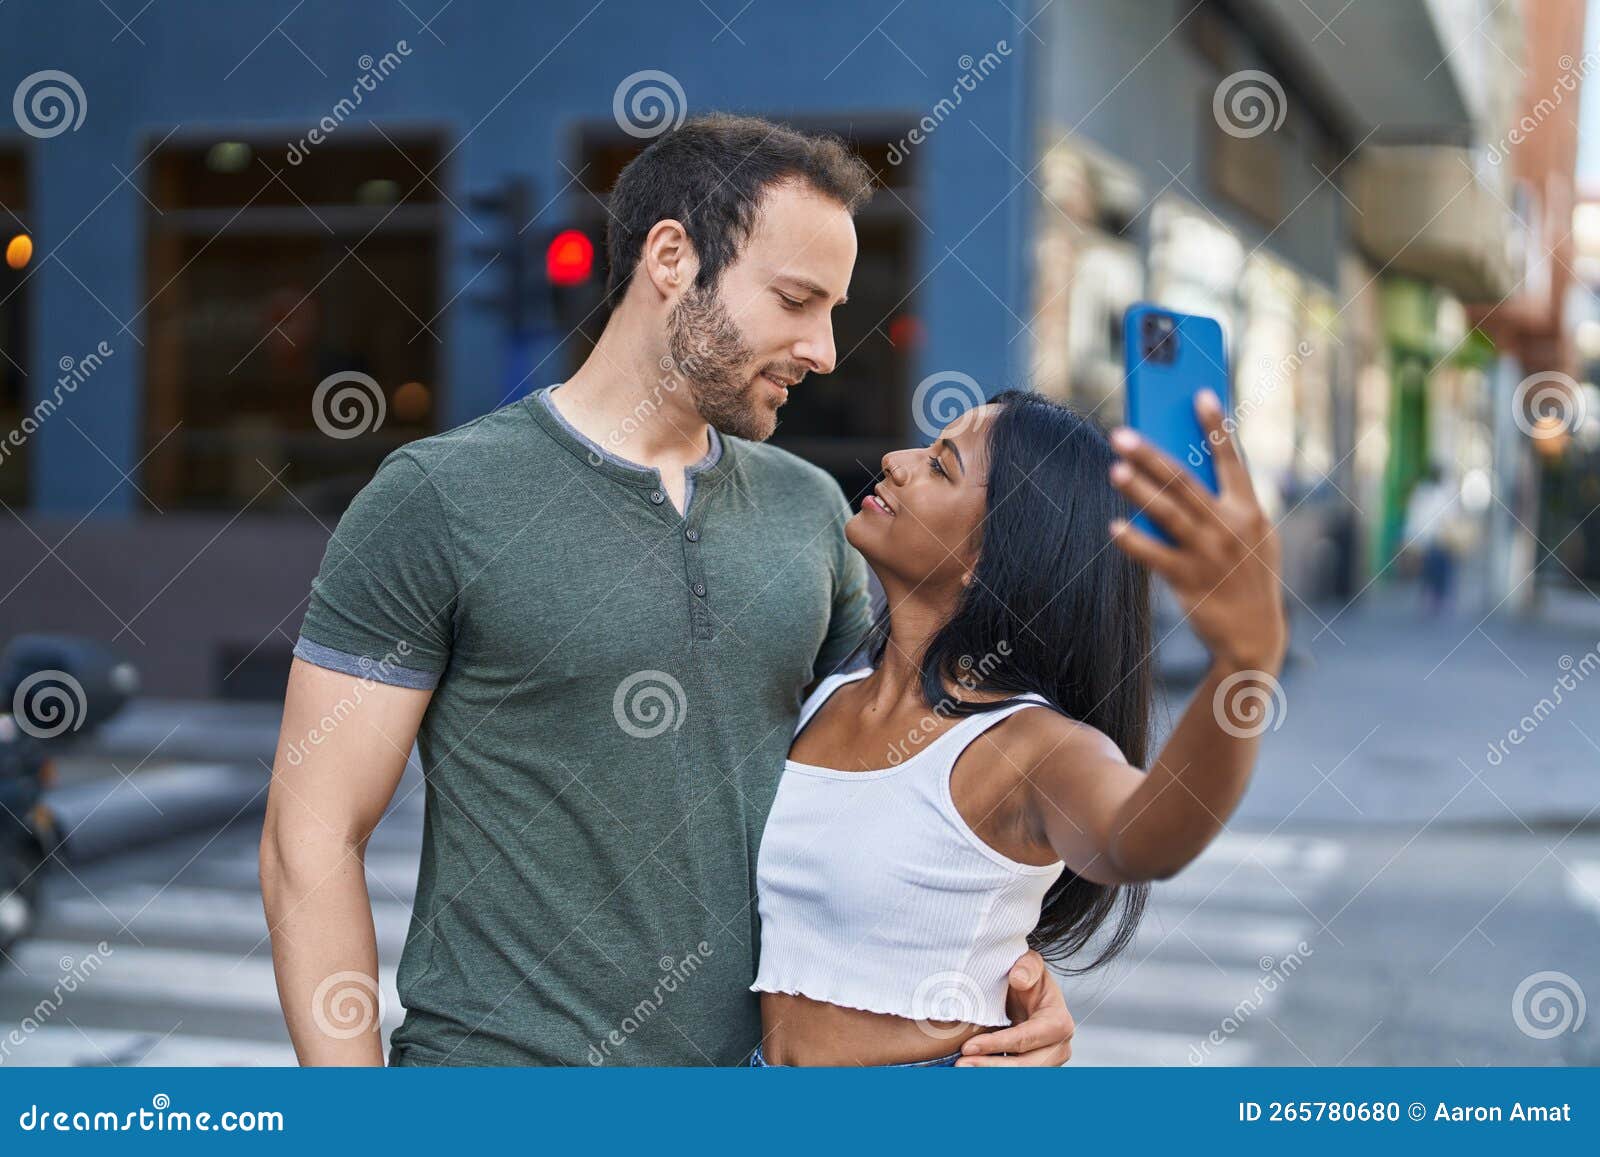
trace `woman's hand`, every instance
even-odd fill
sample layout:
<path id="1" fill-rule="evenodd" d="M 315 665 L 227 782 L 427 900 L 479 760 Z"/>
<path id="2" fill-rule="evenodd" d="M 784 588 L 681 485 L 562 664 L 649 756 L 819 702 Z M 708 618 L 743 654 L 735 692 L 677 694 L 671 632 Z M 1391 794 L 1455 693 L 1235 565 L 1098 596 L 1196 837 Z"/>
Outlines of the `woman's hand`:
<path id="1" fill-rule="evenodd" d="M 1166 579 L 1194 632 L 1207 647 L 1216 661 L 1235 670 L 1278 671 L 1286 645 L 1287 633 L 1279 574 L 1280 546 L 1225 426 L 1218 396 L 1206 389 L 1196 396 L 1196 409 L 1216 465 L 1221 494 L 1214 494 L 1189 470 L 1127 428 L 1115 430 L 1110 440 L 1122 458 L 1109 471 L 1112 484 L 1175 541 L 1167 545 L 1118 518 L 1110 526 L 1116 546 Z"/>

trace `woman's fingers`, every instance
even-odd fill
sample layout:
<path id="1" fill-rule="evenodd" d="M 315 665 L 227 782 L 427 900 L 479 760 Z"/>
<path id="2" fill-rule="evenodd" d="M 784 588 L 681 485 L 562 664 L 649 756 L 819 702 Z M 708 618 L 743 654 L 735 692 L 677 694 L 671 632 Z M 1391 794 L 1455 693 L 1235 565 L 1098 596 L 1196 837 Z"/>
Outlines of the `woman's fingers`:
<path id="1" fill-rule="evenodd" d="M 1109 476 L 1113 486 L 1126 496 L 1136 511 L 1146 514 L 1165 529 L 1175 540 L 1184 541 L 1193 534 L 1193 516 L 1188 507 L 1173 494 L 1170 488 L 1159 485 L 1147 474 L 1141 473 L 1126 461 L 1117 461 L 1110 469 Z"/>
<path id="2" fill-rule="evenodd" d="M 1212 390 L 1202 390 L 1196 396 L 1195 406 L 1197 415 L 1206 433 L 1209 450 L 1216 463 L 1219 485 L 1224 496 L 1236 493 L 1253 496 L 1253 486 L 1230 432 L 1227 428 L 1220 400 Z"/>
<path id="3" fill-rule="evenodd" d="M 1116 519 L 1110 523 L 1110 534 L 1113 542 L 1130 557 L 1170 580 L 1181 573 L 1183 557 L 1178 550 L 1167 546 L 1129 524 L 1126 520 Z"/>
<path id="4" fill-rule="evenodd" d="M 1172 494 L 1197 514 L 1204 514 L 1214 509 L 1215 497 L 1192 472 L 1131 429 L 1121 428 L 1112 433 L 1111 440 L 1113 446 L 1121 456 L 1140 472 L 1154 480 L 1158 487 Z M 1195 453 L 1203 452 L 1200 448 L 1196 448 Z"/>

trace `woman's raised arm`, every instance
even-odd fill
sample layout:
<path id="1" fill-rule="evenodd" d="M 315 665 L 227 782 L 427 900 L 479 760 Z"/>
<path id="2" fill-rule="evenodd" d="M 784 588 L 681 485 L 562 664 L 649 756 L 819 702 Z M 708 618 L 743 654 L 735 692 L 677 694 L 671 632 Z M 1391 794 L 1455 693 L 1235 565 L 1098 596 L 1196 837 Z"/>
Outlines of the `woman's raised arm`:
<path id="1" fill-rule="evenodd" d="M 1110 439 L 1121 457 L 1111 470 L 1111 483 L 1173 538 L 1166 544 L 1118 519 L 1110 527 L 1113 543 L 1168 582 L 1189 624 L 1212 655 L 1211 667 L 1169 738 L 1143 776 L 1127 765 L 1105 737 L 1062 720 L 1054 725 L 1059 741 L 1036 755 L 1030 776 L 1039 831 L 1077 874 L 1107 884 L 1170 877 L 1195 858 L 1222 829 L 1246 789 L 1265 727 L 1258 725 L 1282 693 L 1276 681 L 1288 640 L 1279 572 L 1280 546 L 1230 437 L 1216 396 L 1205 390 L 1195 404 L 1217 467 L 1220 494 L 1212 494 L 1192 473 L 1129 429 L 1118 429 Z"/>

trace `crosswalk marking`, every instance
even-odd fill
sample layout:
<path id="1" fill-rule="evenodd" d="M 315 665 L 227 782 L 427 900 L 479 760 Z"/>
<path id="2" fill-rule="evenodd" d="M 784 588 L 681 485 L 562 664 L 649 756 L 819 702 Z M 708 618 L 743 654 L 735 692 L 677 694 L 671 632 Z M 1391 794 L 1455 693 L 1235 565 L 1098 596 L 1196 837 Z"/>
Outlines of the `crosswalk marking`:
<path id="1" fill-rule="evenodd" d="M 28 1064 L 294 1064 L 281 1018 L 255 878 L 254 840 L 221 840 L 176 883 L 121 877 L 87 894 L 74 887 L 59 886 L 47 907 L 43 936 L 12 949 L 13 966 L 0 961 L 0 998 L 11 1022 L 57 983 L 65 961 L 82 961 L 103 938 L 112 946 L 93 976 L 72 995 L 59 1020 L 46 1019 L 11 1060 Z M 1261 978 L 1315 931 L 1314 900 L 1344 861 L 1344 848 L 1331 838 L 1225 833 L 1187 872 L 1157 887 L 1135 942 L 1123 958 L 1096 974 L 1062 981 L 1078 1025 L 1073 1065 L 1251 1064 L 1261 1053 L 1254 1044 L 1276 997 L 1261 992 Z M 392 971 L 408 929 L 420 834 L 414 825 L 391 828 L 368 852 L 367 869 L 383 969 L 386 1031 L 402 1018 Z M 1578 864 L 1569 886 L 1600 912 L 1600 861 Z M 1202 1050 L 1207 1036 L 1231 1016 L 1242 1023 L 1221 1045 Z M 195 1009 L 174 1027 L 174 1007 Z"/>
<path id="2" fill-rule="evenodd" d="M 1308 957 L 1298 947 L 1313 937 L 1317 925 L 1308 908 L 1344 863 L 1344 847 L 1332 839 L 1224 833 L 1192 866 L 1173 880 L 1156 886 L 1136 940 L 1124 956 L 1089 976 L 1063 978 L 1062 986 L 1078 1026 L 1074 1042 L 1073 1065 L 1250 1065 L 1259 1055 L 1251 1039 L 1264 1030 L 1280 993 Z M 1222 1045 L 1206 1043 L 1212 1032 L 1219 1032 Z"/>
<path id="3" fill-rule="evenodd" d="M 1201 1037 L 1155 1030 L 1132 1030 L 1098 1025 L 1091 1031 L 1080 1032 L 1074 1039 L 1071 1064 L 1075 1066 L 1114 1067 L 1178 1067 L 1194 1065 L 1202 1043 Z M 1208 1064 L 1225 1063 L 1234 1067 L 1255 1064 L 1256 1050 L 1247 1041 L 1237 1040 L 1212 1049 L 1213 1057 Z"/>
<path id="4" fill-rule="evenodd" d="M 218 941 L 236 944 L 241 952 L 266 944 L 268 928 L 260 900 L 231 890 L 184 885 L 123 884 L 99 890 L 95 895 L 67 895 L 50 903 L 51 927 L 82 934 L 116 932 L 119 925 L 138 940 L 159 936 L 174 939 L 189 937 L 208 943 Z M 405 943 L 411 914 L 408 905 L 375 897 L 372 905 L 380 955 L 396 956 Z"/>
<path id="5" fill-rule="evenodd" d="M 1569 898 L 1575 903 L 1590 910 L 1600 917 L 1600 861 L 1579 860 L 1570 865 L 1566 877 L 1566 885 Z"/>
<path id="6" fill-rule="evenodd" d="M 1247 921 L 1234 913 L 1219 912 L 1208 906 L 1185 911 L 1176 911 L 1166 904 L 1156 903 L 1142 922 L 1130 954 L 1138 959 L 1158 949 L 1177 955 L 1190 954 L 1225 962 L 1257 961 L 1264 956 L 1270 956 L 1298 943 L 1312 926 L 1302 912 L 1300 920 L 1253 913 Z"/>
<path id="7" fill-rule="evenodd" d="M 193 1066 L 197 1067 L 292 1066 L 298 1064 L 292 1048 L 286 1041 L 273 1042 L 95 1028 L 81 1032 L 69 1026 L 47 1025 L 28 1033 L 18 1032 L 22 1043 L 11 1043 L 0 1059 L 0 1065 L 55 1066 Z"/>
<path id="8" fill-rule="evenodd" d="M 87 970 L 83 963 L 93 952 L 99 960 L 71 996 L 92 995 L 99 1001 L 111 996 L 238 1009 L 276 1011 L 279 1007 L 271 958 L 265 954 L 245 957 L 219 952 L 143 947 L 125 944 L 110 945 L 110 951 L 100 953 L 94 944 L 70 940 L 43 939 L 25 941 L 9 954 L 27 978 L 19 977 L 14 969 L 8 979 L 9 991 L 50 991 L 64 973 Z M 394 983 L 394 968 L 380 969 L 380 981 L 386 1008 L 385 1024 L 398 1024 L 400 1007 Z"/>

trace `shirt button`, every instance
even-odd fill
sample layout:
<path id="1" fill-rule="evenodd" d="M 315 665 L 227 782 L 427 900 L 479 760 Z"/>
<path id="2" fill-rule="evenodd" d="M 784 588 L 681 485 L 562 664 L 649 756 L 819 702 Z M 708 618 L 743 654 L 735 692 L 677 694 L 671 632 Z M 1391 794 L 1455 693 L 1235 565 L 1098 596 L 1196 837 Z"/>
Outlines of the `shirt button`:
<path id="1" fill-rule="evenodd" d="M 697 597 L 704 598 L 706 594 L 706 586 L 702 583 L 696 583 L 691 587 L 693 594 Z"/>
<path id="2" fill-rule="evenodd" d="M 700 538 L 700 534 L 698 530 L 690 528 L 685 531 L 685 537 L 690 542 L 698 542 Z"/>
<path id="3" fill-rule="evenodd" d="M 665 501 L 665 494 L 659 489 L 650 492 L 649 499 L 653 504 L 660 505 Z"/>

